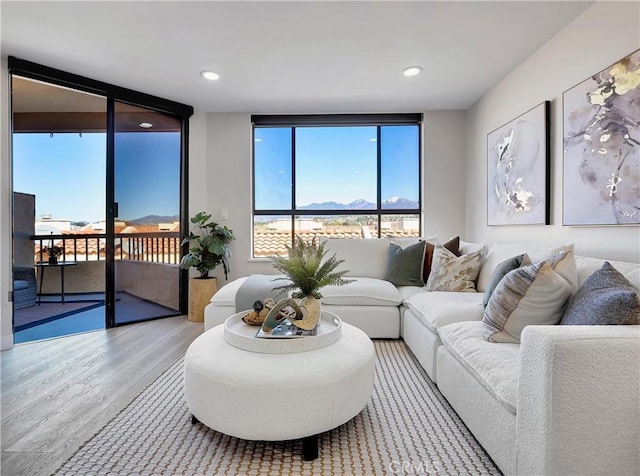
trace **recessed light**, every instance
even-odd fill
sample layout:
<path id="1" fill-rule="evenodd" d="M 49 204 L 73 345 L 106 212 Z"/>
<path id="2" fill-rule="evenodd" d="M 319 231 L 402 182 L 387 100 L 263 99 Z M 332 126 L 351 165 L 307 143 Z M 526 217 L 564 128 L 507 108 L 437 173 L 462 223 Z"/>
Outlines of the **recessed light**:
<path id="1" fill-rule="evenodd" d="M 408 77 L 417 75 L 421 72 L 422 72 L 423 68 L 419 66 L 411 66 L 402 70 L 403 75 Z"/>
<path id="2" fill-rule="evenodd" d="M 140 122 L 138 126 L 144 129 L 148 129 L 153 127 L 153 124 L 149 122 Z"/>
<path id="3" fill-rule="evenodd" d="M 208 80 L 215 81 L 220 79 L 220 75 L 212 71 L 202 71 L 201 74 L 201 76 Z"/>

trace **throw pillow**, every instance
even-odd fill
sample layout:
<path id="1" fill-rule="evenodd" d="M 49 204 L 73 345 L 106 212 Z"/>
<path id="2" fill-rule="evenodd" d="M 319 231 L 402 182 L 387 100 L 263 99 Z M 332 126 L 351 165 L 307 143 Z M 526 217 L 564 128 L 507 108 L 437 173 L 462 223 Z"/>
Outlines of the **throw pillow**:
<path id="1" fill-rule="evenodd" d="M 490 298 L 482 319 L 484 338 L 489 342 L 519 343 L 522 330 L 528 325 L 554 325 L 559 323 L 562 318 L 566 304 L 572 293 L 572 286 L 567 280 L 554 270 L 549 262 L 543 261 L 512 270 L 499 282 Z"/>
<path id="2" fill-rule="evenodd" d="M 605 262 L 601 268 L 590 275 L 585 281 L 582 286 L 570 300 L 560 324 L 565 325 L 635 325 L 640 324 L 640 290 L 634 286 L 617 270 L 609 262 Z"/>
<path id="3" fill-rule="evenodd" d="M 508 259 L 497 265 L 492 274 L 487 288 L 484 293 L 483 304 L 484 308 L 486 308 L 490 298 L 496 287 L 506 274 L 513 270 L 525 265 L 531 264 L 531 263 L 526 253 Z"/>
<path id="4" fill-rule="evenodd" d="M 431 242 L 427 241 L 425 256 L 423 275 L 423 281 L 426 283 L 428 279 L 432 266 L 434 250 L 436 245 L 432 244 Z M 460 256 L 459 248 L 460 240 L 459 236 L 451 238 L 451 239 L 442 245 L 445 248 L 452 252 L 456 256 Z"/>
<path id="5" fill-rule="evenodd" d="M 464 255 L 459 257 L 447 249 L 439 245 L 435 247 L 432 266 L 426 286 L 427 291 L 440 291 L 471 292 L 475 291 L 475 281 L 478 275 L 483 259 L 486 253 L 486 248 L 476 252 Z"/>
<path id="6" fill-rule="evenodd" d="M 557 274 L 561 276 L 571 285 L 572 293 L 576 292 L 578 288 L 578 275 L 573 248 L 567 248 L 557 253 L 546 260 L 551 266 Z"/>
<path id="7" fill-rule="evenodd" d="M 386 268 L 384 279 L 392 283 L 397 286 L 423 286 L 422 273 L 424 264 L 426 241 L 422 241 L 404 248 L 394 243 L 389 244 Z"/>

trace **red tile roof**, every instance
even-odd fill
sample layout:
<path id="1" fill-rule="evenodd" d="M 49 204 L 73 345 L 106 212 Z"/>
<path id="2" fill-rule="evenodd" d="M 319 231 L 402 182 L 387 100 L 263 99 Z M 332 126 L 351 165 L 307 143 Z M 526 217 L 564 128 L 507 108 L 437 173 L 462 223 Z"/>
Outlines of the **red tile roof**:
<path id="1" fill-rule="evenodd" d="M 292 238 L 290 230 L 272 230 L 265 227 L 258 227 L 254 229 L 254 257 L 268 257 L 275 254 L 286 255 L 286 245 L 291 245 Z M 297 235 L 309 241 L 315 238 L 340 238 L 363 239 L 363 234 L 361 226 L 337 226 L 335 227 L 327 227 L 321 230 L 300 230 Z M 388 234 L 383 232 L 383 236 L 394 237 L 417 237 L 421 235 L 418 230 L 389 230 Z"/>

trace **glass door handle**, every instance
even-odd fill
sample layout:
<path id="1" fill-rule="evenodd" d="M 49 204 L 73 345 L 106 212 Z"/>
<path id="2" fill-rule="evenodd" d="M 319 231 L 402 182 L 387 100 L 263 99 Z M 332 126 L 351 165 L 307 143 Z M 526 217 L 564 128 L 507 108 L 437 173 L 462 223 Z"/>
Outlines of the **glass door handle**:
<path id="1" fill-rule="evenodd" d="M 118 218 L 119 214 L 119 209 L 118 202 L 114 202 L 113 210 L 113 214 L 114 218 Z"/>

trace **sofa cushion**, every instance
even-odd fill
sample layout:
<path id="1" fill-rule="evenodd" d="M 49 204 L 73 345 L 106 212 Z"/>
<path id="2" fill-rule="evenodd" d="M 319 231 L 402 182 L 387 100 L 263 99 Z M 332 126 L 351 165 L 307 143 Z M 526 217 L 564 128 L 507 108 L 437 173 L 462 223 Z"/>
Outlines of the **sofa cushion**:
<path id="1" fill-rule="evenodd" d="M 389 240 L 385 238 L 359 239 L 335 238 L 328 238 L 325 242 L 326 258 L 330 257 L 335 254 L 338 260 L 346 260 L 339 265 L 336 271 L 348 270 L 348 277 L 354 276 L 383 279 L 385 274 L 387 258 L 387 251 L 389 244 Z"/>
<path id="2" fill-rule="evenodd" d="M 565 250 L 552 258 L 516 269 L 508 273 L 499 283 L 489 301 L 482 320 L 485 338 L 490 342 L 519 343 L 522 330 L 528 325 L 554 325 L 559 323 L 562 318 L 566 304 L 573 291 L 572 284 L 562 275 L 574 276 L 569 270 L 573 261 L 573 252 Z M 556 271 L 562 270 L 563 275 Z"/>
<path id="3" fill-rule="evenodd" d="M 487 247 L 484 243 L 468 242 L 460 239 L 459 244 L 459 250 L 458 254 L 461 255 L 467 254 L 482 250 L 482 249 Z"/>
<path id="4" fill-rule="evenodd" d="M 390 242 L 398 245 L 403 248 L 413 245 L 422 241 L 426 241 L 428 242 L 435 243 L 437 239 L 437 235 L 426 237 L 390 237 Z"/>
<path id="5" fill-rule="evenodd" d="M 211 301 L 215 306 L 226 306 L 235 308 L 236 304 L 236 296 L 237 292 L 240 287 L 249 277 L 241 277 L 227 283 L 223 286 L 212 296 Z"/>
<path id="6" fill-rule="evenodd" d="M 14 280 L 13 283 L 13 287 L 14 291 L 22 290 L 25 289 L 29 288 L 29 282 L 25 280 Z"/>
<path id="7" fill-rule="evenodd" d="M 403 248 L 392 242 L 388 247 L 387 261 L 385 275 L 384 279 L 397 286 L 423 286 L 424 284 L 422 277 L 425 257 L 425 240 Z"/>
<path id="8" fill-rule="evenodd" d="M 471 292 L 475 291 L 475 281 L 478 275 L 486 250 L 486 248 L 479 251 L 458 257 L 444 247 L 438 245 L 435 250 L 432 267 L 426 286 L 427 291 L 444 291 Z"/>
<path id="9" fill-rule="evenodd" d="M 343 286 L 326 286 L 321 289 L 322 297 L 321 301 L 323 304 L 338 305 L 361 305 L 384 306 L 399 306 L 402 301 L 402 296 L 396 287 L 391 283 L 384 280 L 365 277 L 354 277 L 350 276 L 349 278 L 352 282 Z"/>
<path id="10" fill-rule="evenodd" d="M 442 342 L 456 359 L 511 413 L 516 414 L 517 402 L 518 377 L 520 361 L 520 344 L 497 344 L 486 341 L 483 336 L 482 323 L 477 321 L 455 323 L 441 327 L 439 333 Z"/>
<path id="11" fill-rule="evenodd" d="M 563 250 L 568 249 L 573 249 L 573 244 L 555 245 L 551 245 L 532 243 L 504 243 L 496 242 L 490 246 L 485 258 L 477 280 L 477 290 L 483 292 L 487 290 L 493 272 L 497 265 L 510 257 L 525 253 L 528 255 L 532 263 L 535 263 L 551 257 Z"/>
<path id="12" fill-rule="evenodd" d="M 601 268 L 588 277 L 582 286 L 570 300 L 560 324 L 565 325 L 640 325 L 640 291 L 609 263 L 605 262 Z"/>
<path id="13" fill-rule="evenodd" d="M 589 276 L 601 268 L 605 260 L 598 258 L 579 256 L 575 256 L 578 276 L 578 282 L 581 286 Z M 633 285 L 638 288 L 640 288 L 640 264 L 636 263 L 606 260 L 618 271 Z"/>
<path id="14" fill-rule="evenodd" d="M 443 326 L 457 322 L 474 320 L 481 321 L 483 313 L 482 299 L 483 297 L 482 293 L 434 292 L 429 292 L 422 290 L 422 292 L 407 297 L 404 301 L 404 305 L 411 309 L 418 318 L 425 326 L 433 331 L 436 331 Z"/>

